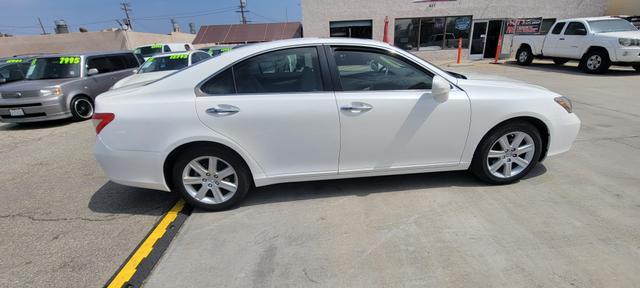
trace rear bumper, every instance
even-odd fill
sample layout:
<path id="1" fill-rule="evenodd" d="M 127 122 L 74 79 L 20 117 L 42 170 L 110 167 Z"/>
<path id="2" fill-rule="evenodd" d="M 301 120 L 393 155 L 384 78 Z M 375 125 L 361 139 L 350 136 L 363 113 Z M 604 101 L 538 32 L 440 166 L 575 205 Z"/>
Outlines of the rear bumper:
<path id="1" fill-rule="evenodd" d="M 551 132 L 549 148 L 546 156 L 551 156 L 566 152 L 571 148 L 578 134 L 580 129 L 581 123 L 580 119 L 573 113 L 567 113 L 566 116 L 556 122 Z"/>
<path id="2" fill-rule="evenodd" d="M 97 160 L 109 179 L 119 184 L 136 187 L 165 191 L 170 191 L 164 180 L 163 169 L 163 158 L 160 153 L 137 151 L 130 151 L 114 150 L 107 146 L 98 135 L 94 149 L 94 155 Z"/>
<path id="3" fill-rule="evenodd" d="M 35 122 L 68 118 L 72 116 L 67 106 L 64 96 L 58 96 L 54 97 L 35 97 L 12 99 L 0 99 L 0 122 L 17 123 Z M 25 115 L 16 117 L 10 115 L 10 109 L 22 109 Z"/>

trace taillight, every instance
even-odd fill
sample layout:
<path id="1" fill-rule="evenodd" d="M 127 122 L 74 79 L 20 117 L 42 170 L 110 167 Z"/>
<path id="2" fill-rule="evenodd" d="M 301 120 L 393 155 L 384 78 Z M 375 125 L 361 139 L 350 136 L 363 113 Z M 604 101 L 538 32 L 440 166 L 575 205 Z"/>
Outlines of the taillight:
<path id="1" fill-rule="evenodd" d="M 116 118 L 114 113 L 95 113 L 92 118 L 93 123 L 96 131 L 96 134 L 99 134 L 102 130 L 105 127 L 112 121 Z"/>

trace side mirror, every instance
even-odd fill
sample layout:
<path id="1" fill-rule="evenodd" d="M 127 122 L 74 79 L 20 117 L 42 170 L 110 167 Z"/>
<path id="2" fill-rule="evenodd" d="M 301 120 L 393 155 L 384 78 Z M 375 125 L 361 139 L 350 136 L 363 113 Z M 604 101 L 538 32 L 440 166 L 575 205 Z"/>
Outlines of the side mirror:
<path id="1" fill-rule="evenodd" d="M 91 76 L 99 73 L 98 69 L 94 68 L 90 68 L 87 73 L 88 76 Z"/>
<path id="2" fill-rule="evenodd" d="M 447 101 L 449 97 L 449 93 L 451 88 L 450 84 L 447 80 L 440 76 L 436 75 L 433 79 L 432 84 L 432 94 L 435 100 L 440 101 L 438 102 L 443 102 Z"/>
<path id="3" fill-rule="evenodd" d="M 587 35 L 587 33 L 586 29 L 582 28 L 578 28 L 575 33 L 577 34 L 575 35 Z"/>
<path id="4" fill-rule="evenodd" d="M 6 83 L 7 81 L 5 78 L 1 77 L 0 78 L 0 84 Z"/>

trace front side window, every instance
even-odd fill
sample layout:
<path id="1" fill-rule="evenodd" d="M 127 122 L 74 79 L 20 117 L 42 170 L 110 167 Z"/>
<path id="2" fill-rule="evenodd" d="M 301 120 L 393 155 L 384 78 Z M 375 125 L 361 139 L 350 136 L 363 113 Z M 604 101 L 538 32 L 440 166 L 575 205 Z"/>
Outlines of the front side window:
<path id="1" fill-rule="evenodd" d="M 570 22 L 567 27 L 564 33 L 564 35 L 586 35 L 586 29 L 585 25 L 579 22 Z"/>
<path id="2" fill-rule="evenodd" d="M 552 34 L 559 35 L 564 27 L 566 23 L 564 22 L 560 22 L 555 25 L 552 31 Z"/>
<path id="3" fill-rule="evenodd" d="M 323 90 L 317 50 L 315 47 L 305 47 L 280 50 L 259 55 L 244 61 L 234 66 L 234 73 L 237 91 L 239 93 L 270 93 L 293 92 L 306 92 L 319 91 Z"/>
<path id="4" fill-rule="evenodd" d="M 417 67 L 413 64 L 404 59 L 394 56 L 389 55 L 383 52 L 363 50 L 353 50 L 338 48 L 334 48 L 334 56 L 339 75 L 340 82 L 343 91 L 367 91 L 390 90 L 422 90 L 431 89 L 433 76 L 432 74 Z"/>
<path id="5" fill-rule="evenodd" d="M 125 66 L 124 59 L 120 56 L 102 56 L 98 57 L 89 58 L 87 66 L 87 70 L 95 68 L 97 69 L 99 74 L 114 72 L 119 70 L 126 69 L 126 64 Z"/>
<path id="6" fill-rule="evenodd" d="M 80 57 L 76 56 L 65 56 L 61 57 L 54 57 L 33 59 L 27 73 L 26 79 L 33 80 L 52 79 L 71 78 L 80 77 Z"/>

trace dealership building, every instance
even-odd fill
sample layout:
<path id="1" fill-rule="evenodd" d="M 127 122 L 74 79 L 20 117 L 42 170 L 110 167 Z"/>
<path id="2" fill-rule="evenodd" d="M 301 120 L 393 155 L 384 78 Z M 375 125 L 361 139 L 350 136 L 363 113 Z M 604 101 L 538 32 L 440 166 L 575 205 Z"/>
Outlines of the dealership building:
<path id="1" fill-rule="evenodd" d="M 442 60 L 455 59 L 461 38 L 464 57 L 472 59 L 493 58 L 499 46 L 502 57 L 508 56 L 513 35 L 545 33 L 556 20 L 568 18 L 598 16 L 607 15 L 610 2 L 628 1 L 625 0 L 454 0 L 301 0 L 304 37 L 350 37 L 382 40 L 385 28 L 385 19 L 388 19 L 388 36 L 392 44 L 430 60 Z M 635 3 L 639 0 L 627 0 Z"/>

